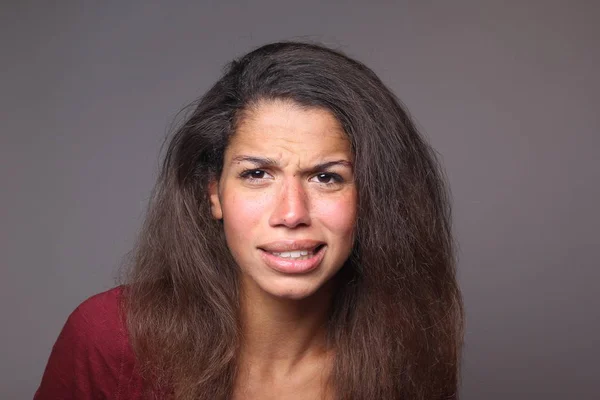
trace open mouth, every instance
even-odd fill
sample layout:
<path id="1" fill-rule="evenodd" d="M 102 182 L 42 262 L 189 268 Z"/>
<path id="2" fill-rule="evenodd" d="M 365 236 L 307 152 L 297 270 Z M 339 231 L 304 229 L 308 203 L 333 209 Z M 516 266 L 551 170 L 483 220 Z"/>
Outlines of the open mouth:
<path id="1" fill-rule="evenodd" d="M 325 244 L 321 244 L 311 249 L 302 249 L 298 250 L 277 252 L 272 251 L 262 250 L 274 256 L 291 260 L 305 260 L 309 259 L 313 257 L 321 251 L 325 246 Z"/>
<path id="2" fill-rule="evenodd" d="M 305 241 L 287 242 L 278 242 L 272 243 L 263 247 L 259 247 L 263 261 L 272 269 L 285 274 L 303 274 L 308 273 L 318 268 L 324 258 L 327 245 L 322 242 L 317 242 L 310 240 Z"/>

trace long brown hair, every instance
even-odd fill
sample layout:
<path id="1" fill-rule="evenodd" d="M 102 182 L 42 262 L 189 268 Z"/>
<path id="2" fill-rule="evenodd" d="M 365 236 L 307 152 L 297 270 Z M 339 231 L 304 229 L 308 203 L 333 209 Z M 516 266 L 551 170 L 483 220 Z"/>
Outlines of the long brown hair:
<path id="1" fill-rule="evenodd" d="M 237 356 L 240 344 L 238 269 L 226 245 L 221 223 L 211 217 L 207 185 L 221 173 L 224 151 L 244 111 L 261 100 L 286 99 L 307 107 L 319 107 L 331 111 L 341 123 L 351 143 L 355 158 L 355 178 L 358 191 L 358 213 L 354 251 L 337 277 L 340 282 L 332 304 L 327 333 L 336 357 L 331 378 L 337 399 L 365 400 L 418 399 L 456 399 L 463 328 L 462 302 L 455 275 L 455 263 L 449 202 L 443 176 L 432 148 L 422 139 L 401 103 L 369 68 L 335 50 L 312 44 L 288 42 L 265 45 L 229 64 L 223 76 L 197 103 L 194 110 L 171 138 L 134 254 L 124 302 L 128 328 L 139 366 L 151 392 L 168 386 L 176 399 L 230 399 L 237 370 Z"/>

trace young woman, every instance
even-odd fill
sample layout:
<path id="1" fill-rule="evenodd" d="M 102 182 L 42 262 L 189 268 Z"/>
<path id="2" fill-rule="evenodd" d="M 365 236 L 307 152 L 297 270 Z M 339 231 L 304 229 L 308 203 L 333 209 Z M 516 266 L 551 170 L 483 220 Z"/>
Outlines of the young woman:
<path id="1" fill-rule="evenodd" d="M 72 313 L 55 345 L 35 399 L 140 399 L 144 398 L 213 399 L 456 399 L 463 324 L 461 299 L 456 281 L 449 206 L 446 189 L 432 149 L 424 141 L 399 102 L 368 67 L 336 51 L 312 44 L 286 42 L 266 45 L 231 63 L 223 77 L 200 99 L 194 112 L 172 136 L 126 284 L 88 299 Z"/>

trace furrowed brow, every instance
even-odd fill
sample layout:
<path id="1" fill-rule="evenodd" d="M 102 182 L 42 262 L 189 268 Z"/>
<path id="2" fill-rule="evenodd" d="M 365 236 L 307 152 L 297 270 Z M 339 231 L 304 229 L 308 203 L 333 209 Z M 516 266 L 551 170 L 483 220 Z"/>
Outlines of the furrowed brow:
<path id="1" fill-rule="evenodd" d="M 259 157 L 241 155 L 233 158 L 231 163 L 242 162 L 249 162 L 254 164 L 258 167 L 274 167 L 278 165 L 278 163 L 275 159 Z"/>
<path id="2" fill-rule="evenodd" d="M 278 161 L 271 158 L 251 156 L 241 155 L 233 158 L 231 163 L 242 162 L 249 162 L 253 164 L 258 168 L 274 167 L 278 167 L 279 165 Z M 314 173 L 327 170 L 333 167 L 337 166 L 341 166 L 346 167 L 352 169 L 352 163 L 344 159 L 341 160 L 329 161 L 328 162 L 320 163 L 308 168 L 303 170 L 302 172 L 307 173 Z"/>
<path id="3" fill-rule="evenodd" d="M 334 161 L 331 161 L 318 164 L 310 168 L 306 171 L 304 172 L 315 173 L 313 172 L 325 171 L 333 167 L 337 166 L 341 166 L 346 167 L 352 169 L 352 163 L 346 160 L 338 160 Z"/>

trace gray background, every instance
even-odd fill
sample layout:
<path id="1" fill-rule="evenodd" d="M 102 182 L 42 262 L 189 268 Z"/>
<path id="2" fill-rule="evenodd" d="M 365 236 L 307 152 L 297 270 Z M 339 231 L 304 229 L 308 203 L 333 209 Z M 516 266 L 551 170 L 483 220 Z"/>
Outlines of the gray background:
<path id="1" fill-rule="evenodd" d="M 132 244 L 157 172 L 159 147 L 177 111 L 213 84 L 226 62 L 260 44 L 281 39 L 311 39 L 336 47 L 369 64 L 406 104 L 443 159 L 453 191 L 456 235 L 460 245 L 460 278 L 468 317 L 462 391 L 464 399 L 598 399 L 600 390 L 595 382 L 600 375 L 598 272 L 600 181 L 598 126 L 600 7 L 596 1 L 432 1 L 320 2 L 314 0 L 293 2 L 263 1 L 116 2 L 68 1 L 56 2 L 4 1 L 0 7 L 0 114 L 0 191 L 1 316 L 0 398 L 30 399 L 40 380 L 49 352 L 68 314 L 86 297 L 112 286 L 124 256 Z"/>

